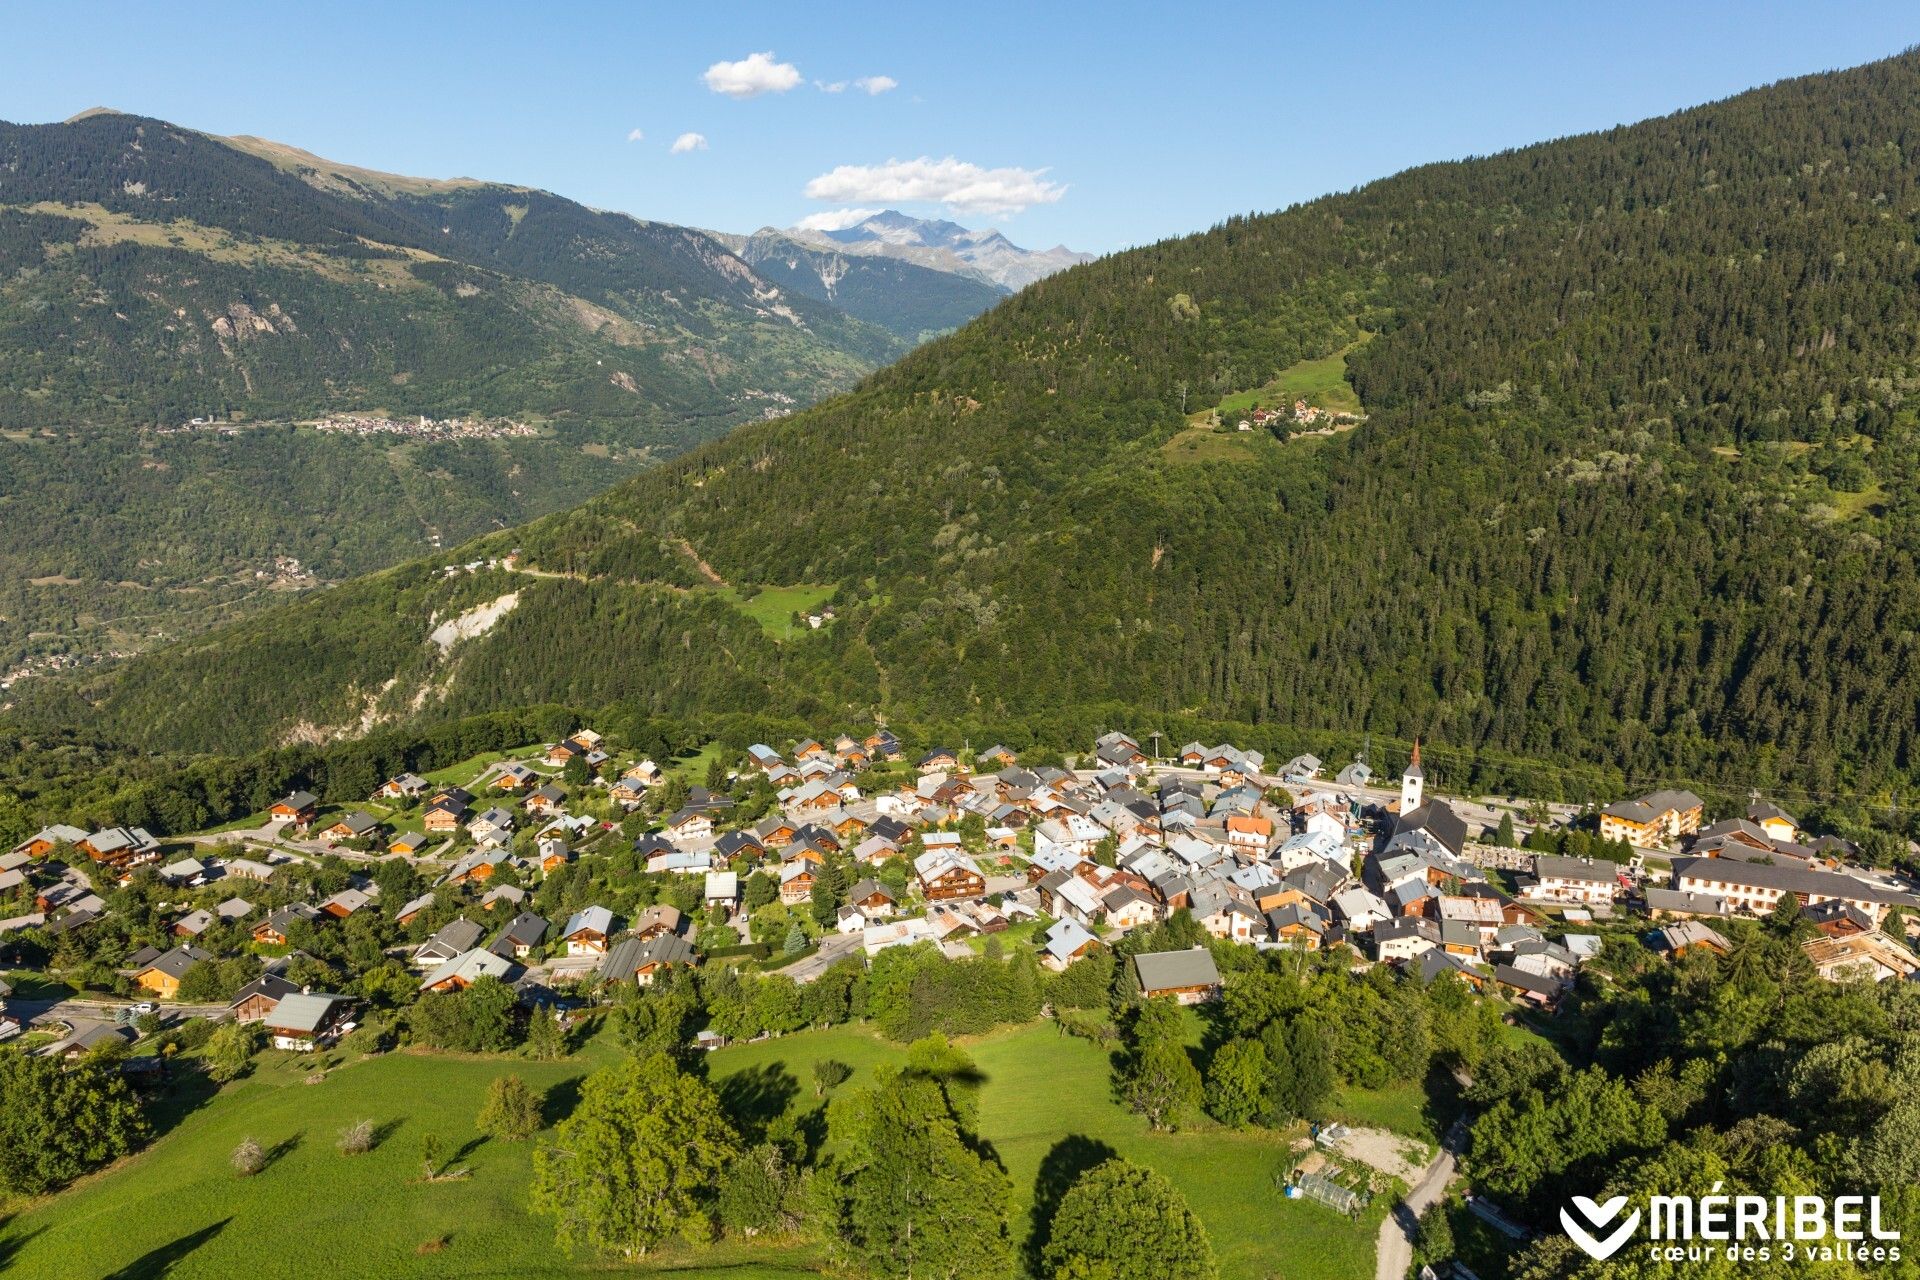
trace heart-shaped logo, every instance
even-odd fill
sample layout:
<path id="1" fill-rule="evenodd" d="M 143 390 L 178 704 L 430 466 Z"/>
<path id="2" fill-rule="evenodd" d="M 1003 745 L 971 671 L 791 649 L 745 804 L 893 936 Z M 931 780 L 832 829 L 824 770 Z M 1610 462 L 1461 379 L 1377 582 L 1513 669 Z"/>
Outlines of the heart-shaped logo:
<path id="1" fill-rule="evenodd" d="M 1573 1196 L 1572 1203 L 1587 1219 L 1584 1224 L 1567 1208 L 1561 1208 L 1559 1215 L 1561 1223 L 1570 1238 L 1583 1250 L 1596 1260 L 1607 1260 L 1624 1244 L 1637 1228 L 1641 1212 L 1636 1208 L 1610 1235 L 1598 1236 L 1591 1233 L 1586 1224 L 1590 1223 L 1593 1231 L 1604 1231 L 1626 1205 L 1627 1197 L 1620 1194 L 1600 1205 L 1586 1196 Z"/>

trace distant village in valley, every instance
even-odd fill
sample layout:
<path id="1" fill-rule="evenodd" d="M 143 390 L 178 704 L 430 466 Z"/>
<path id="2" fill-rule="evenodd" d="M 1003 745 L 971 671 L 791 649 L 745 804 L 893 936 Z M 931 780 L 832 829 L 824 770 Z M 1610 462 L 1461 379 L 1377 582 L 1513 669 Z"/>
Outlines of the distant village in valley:
<path id="1" fill-rule="evenodd" d="M 1027 761 L 1014 748 L 904 744 L 887 729 L 749 747 L 735 758 L 716 744 L 689 762 L 636 758 L 585 727 L 547 746 L 483 757 L 429 776 L 401 772 L 353 800 L 296 789 L 244 820 L 199 833 L 52 824 L 0 856 L 0 1035 L 59 1057 L 132 1046 L 184 1017 L 256 1023 L 276 1050 L 321 1050 L 355 1030 L 372 973 L 383 991 L 403 969 L 408 999 L 460 991 L 487 977 L 511 987 L 527 1017 L 566 1019 L 678 968 L 745 964 L 807 985 L 838 964 L 918 946 L 960 958 L 1020 946 L 1060 973 L 1134 931 L 1184 913 L 1214 944 L 1130 956 L 1140 994 L 1191 1005 L 1220 995 L 1218 945 L 1338 954 L 1356 971 L 1388 965 L 1427 983 L 1444 974 L 1545 1017 L 1606 948 L 1633 947 L 1670 960 L 1699 949 L 1726 954 L 1736 919 L 1800 915 L 1808 962 L 1830 981 L 1913 979 L 1920 967 L 1907 936 L 1920 898 L 1892 874 L 1863 868 L 1846 839 L 1805 831 L 1785 809 L 1757 797 L 1743 812 L 1711 815 L 1692 791 L 1661 789 L 1586 812 L 1521 800 L 1443 796 L 1429 786 L 1418 743 L 1399 778 L 1379 779 L 1363 759 L 1332 766 L 1309 754 L 1278 762 L 1230 744 L 1187 743 L 1160 759 L 1125 732 L 1107 732 L 1076 760 Z"/>

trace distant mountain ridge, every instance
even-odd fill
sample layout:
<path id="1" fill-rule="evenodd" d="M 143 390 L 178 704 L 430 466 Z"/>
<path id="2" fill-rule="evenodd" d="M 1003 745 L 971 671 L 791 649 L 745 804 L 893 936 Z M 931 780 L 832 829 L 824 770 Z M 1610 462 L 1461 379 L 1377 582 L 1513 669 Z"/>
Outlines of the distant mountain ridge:
<path id="1" fill-rule="evenodd" d="M 886 210 L 839 229 L 792 228 L 782 233 L 804 244 L 839 247 L 845 252 L 893 257 L 957 274 L 973 274 L 1014 291 L 1066 268 L 1093 260 L 1095 255 L 1074 251 L 1060 245 L 1044 250 L 1021 249 L 997 229 L 970 229 L 951 221 L 915 218 L 895 210 Z"/>

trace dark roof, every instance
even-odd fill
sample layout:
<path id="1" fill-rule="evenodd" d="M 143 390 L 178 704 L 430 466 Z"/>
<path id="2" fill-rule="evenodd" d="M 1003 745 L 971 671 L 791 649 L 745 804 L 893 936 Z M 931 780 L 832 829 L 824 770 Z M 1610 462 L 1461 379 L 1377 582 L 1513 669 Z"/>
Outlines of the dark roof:
<path id="1" fill-rule="evenodd" d="M 276 973 L 267 973 L 249 983 L 238 991 L 229 1003 L 230 1009 L 256 996 L 264 996 L 276 1002 L 300 990 L 299 986 Z"/>
<path id="2" fill-rule="evenodd" d="M 1407 831 L 1425 830 L 1453 855 L 1459 856 L 1464 847 L 1468 832 L 1467 824 L 1445 801 L 1430 800 L 1410 812 L 1399 816 L 1392 833 L 1396 837 Z"/>
<path id="3" fill-rule="evenodd" d="M 534 913 L 522 912 L 500 929 L 489 945 L 489 950 L 498 955 L 510 953 L 517 946 L 538 946 L 550 926 L 544 918 Z"/>
<path id="4" fill-rule="evenodd" d="M 1564 984 L 1558 980 L 1538 975 L 1507 965 L 1495 965 L 1494 972 L 1495 980 L 1503 985 L 1551 998 L 1559 996 Z"/>

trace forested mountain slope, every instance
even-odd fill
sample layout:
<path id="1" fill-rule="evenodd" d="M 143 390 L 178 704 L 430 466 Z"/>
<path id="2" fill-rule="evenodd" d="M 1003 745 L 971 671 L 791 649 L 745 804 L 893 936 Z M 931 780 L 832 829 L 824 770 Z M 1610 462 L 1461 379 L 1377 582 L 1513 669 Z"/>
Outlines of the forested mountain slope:
<path id="1" fill-rule="evenodd" d="M 198 629 L 265 601 L 258 575 L 290 556 L 325 581 L 362 573 L 578 502 L 647 464 L 747 420 L 811 403 L 906 349 L 890 332 L 766 280 L 704 233 L 592 210 L 545 192 L 466 180 L 428 181 L 342 166 L 260 138 L 219 139 L 152 119 L 99 111 L 62 125 L 0 125 L 0 473 L 0 674 L 24 657 L 99 652 Z M 258 430 L 169 434 L 190 420 L 283 424 L 337 413 L 509 420 L 535 428 L 536 437 L 362 440 Z"/>
<path id="2" fill-rule="evenodd" d="M 1920 720 L 1916 345 L 1920 340 L 1920 55 L 1781 84 L 1671 117 L 1495 156 L 1416 169 L 1356 191 L 1102 260 L 1049 279 L 809 413 L 743 428 L 578 509 L 484 544 L 523 547 L 522 571 L 442 580 L 425 567 L 400 570 L 133 664 L 93 690 L 104 726 L 142 740 L 205 748 L 325 726 L 558 698 L 587 706 L 622 699 L 664 711 L 775 706 L 813 715 L 875 707 L 981 725 L 1175 713 L 1387 734 L 1561 761 L 1608 759 L 1630 780 L 1682 777 L 1864 789 L 1914 777 Z M 1365 425 L 1322 437 L 1200 431 L 1185 414 L 1369 336 L 1348 358 Z M 833 587 L 833 625 L 778 640 L 735 603 L 760 584 Z M 519 588 L 518 605 L 493 629 L 442 654 L 424 638 L 434 619 Z"/>

